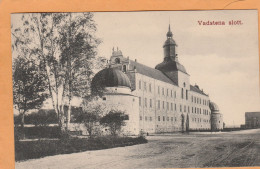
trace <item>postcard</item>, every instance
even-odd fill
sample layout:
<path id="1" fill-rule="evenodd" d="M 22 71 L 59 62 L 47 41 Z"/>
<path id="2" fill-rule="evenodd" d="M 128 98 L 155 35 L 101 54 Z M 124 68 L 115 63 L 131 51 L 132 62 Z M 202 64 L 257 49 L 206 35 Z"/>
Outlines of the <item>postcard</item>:
<path id="1" fill-rule="evenodd" d="M 15 165 L 16 169 L 43 168 L 55 169 L 62 168 L 185 168 L 240 167 L 260 166 L 260 142 L 259 73 L 258 10 L 214 10 L 210 11 L 160 11 L 55 13 L 11 13 L 13 99 L 15 152 Z"/>

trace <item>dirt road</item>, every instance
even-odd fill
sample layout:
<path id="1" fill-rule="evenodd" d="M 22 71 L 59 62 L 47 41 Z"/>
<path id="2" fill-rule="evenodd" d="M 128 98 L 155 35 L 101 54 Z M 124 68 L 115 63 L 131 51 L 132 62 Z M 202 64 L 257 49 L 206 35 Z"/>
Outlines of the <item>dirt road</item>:
<path id="1" fill-rule="evenodd" d="M 148 137 L 148 143 L 146 144 L 102 150 L 62 155 L 51 156 L 39 159 L 25 161 L 16 163 L 16 169 L 60 169 L 74 169 L 97 168 L 99 169 L 104 168 L 109 169 L 124 168 L 172 168 L 205 167 L 217 167 L 256 166 L 260 166 L 260 129 L 254 129 L 250 130 L 222 133 L 201 133 L 179 134 L 168 134 L 152 136 Z"/>

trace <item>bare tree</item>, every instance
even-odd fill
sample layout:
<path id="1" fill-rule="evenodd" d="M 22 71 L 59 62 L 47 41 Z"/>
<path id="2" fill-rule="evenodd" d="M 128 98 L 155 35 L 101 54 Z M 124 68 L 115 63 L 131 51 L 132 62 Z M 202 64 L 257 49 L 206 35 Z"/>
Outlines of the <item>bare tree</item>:
<path id="1" fill-rule="evenodd" d="M 90 138 L 93 136 L 94 132 L 96 132 L 97 131 L 99 127 L 98 127 L 100 119 L 105 109 L 105 106 L 99 100 L 98 102 L 98 97 L 95 97 L 91 99 L 93 100 L 88 100 L 84 102 L 83 111 L 78 114 L 75 118 L 75 122 L 83 123 L 86 128 Z"/>

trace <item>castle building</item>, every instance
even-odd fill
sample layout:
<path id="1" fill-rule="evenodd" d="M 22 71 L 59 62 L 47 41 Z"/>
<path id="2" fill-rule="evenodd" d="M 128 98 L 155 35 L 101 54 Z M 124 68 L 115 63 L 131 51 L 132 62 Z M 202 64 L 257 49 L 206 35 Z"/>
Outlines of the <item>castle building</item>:
<path id="1" fill-rule="evenodd" d="M 163 46 L 164 54 L 163 61 L 154 68 L 149 67 L 136 61 L 123 56 L 122 51 L 113 49 L 112 55 L 109 61 L 108 67 L 102 70 L 96 74 L 92 81 L 92 92 L 96 91 L 103 87 L 106 89 L 102 100 L 108 107 L 117 107 L 125 111 L 127 117 L 125 131 L 134 134 L 138 134 L 141 132 L 156 133 L 181 131 L 218 130 L 223 129 L 223 123 L 222 114 L 220 114 L 216 104 L 210 101 L 209 96 L 197 85 L 190 85 L 190 76 L 183 65 L 178 61 L 177 46 L 169 25 L 169 29 L 166 35 L 167 38 Z"/>
<path id="2" fill-rule="evenodd" d="M 245 127 L 248 128 L 252 128 L 250 129 L 255 128 L 260 128 L 260 112 L 246 112 L 245 115 Z"/>

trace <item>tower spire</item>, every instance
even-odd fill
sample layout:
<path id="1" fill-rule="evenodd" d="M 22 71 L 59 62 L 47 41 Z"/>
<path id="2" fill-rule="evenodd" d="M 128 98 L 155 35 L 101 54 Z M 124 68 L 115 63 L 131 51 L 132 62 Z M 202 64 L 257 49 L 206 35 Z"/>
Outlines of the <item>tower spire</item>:
<path id="1" fill-rule="evenodd" d="M 172 38 L 173 35 L 171 31 L 170 22 L 169 24 L 169 28 L 167 34 L 166 33 L 167 38 Z"/>

